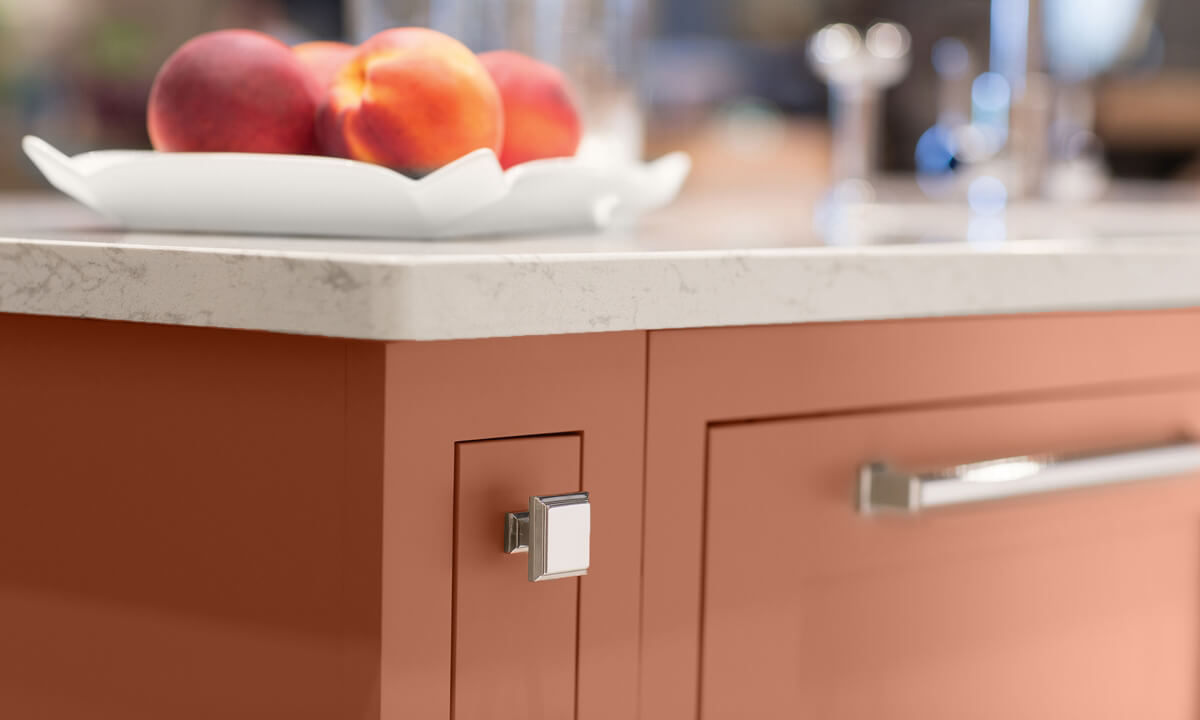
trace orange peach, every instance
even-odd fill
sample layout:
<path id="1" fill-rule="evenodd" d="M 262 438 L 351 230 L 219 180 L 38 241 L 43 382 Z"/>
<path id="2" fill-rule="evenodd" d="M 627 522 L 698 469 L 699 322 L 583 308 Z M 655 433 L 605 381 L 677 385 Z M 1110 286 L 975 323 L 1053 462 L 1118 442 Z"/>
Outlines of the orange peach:
<path id="1" fill-rule="evenodd" d="M 487 147 L 498 153 L 503 133 L 500 95 L 487 71 L 471 51 L 451 37 L 426 28 L 396 28 L 379 33 L 361 45 L 334 82 L 318 115 L 318 132 L 326 153 L 384 165 L 415 177 L 424 175 L 474 150 Z"/>
<path id="2" fill-rule="evenodd" d="M 292 50 L 300 60 L 316 78 L 322 89 L 328 89 L 332 84 L 338 73 L 350 59 L 355 51 L 355 47 L 342 42 L 328 41 L 314 41 L 303 43 L 293 46 Z"/>
<path id="3" fill-rule="evenodd" d="M 163 65 L 155 79 L 148 102 L 147 125 L 153 147 L 165 151 L 221 151 L 304 154 L 316 152 L 315 115 L 320 93 L 319 85 L 287 45 L 263 33 L 247 30 L 223 30 L 197 36 L 180 47 Z"/>
<path id="4" fill-rule="evenodd" d="M 582 129 L 580 115 L 565 77 L 561 71 L 550 65 L 513 51 L 492 51 L 479 56 L 500 91 L 505 117 L 505 131 L 500 161 L 504 168 L 536 159 L 574 156 L 581 139 Z"/>

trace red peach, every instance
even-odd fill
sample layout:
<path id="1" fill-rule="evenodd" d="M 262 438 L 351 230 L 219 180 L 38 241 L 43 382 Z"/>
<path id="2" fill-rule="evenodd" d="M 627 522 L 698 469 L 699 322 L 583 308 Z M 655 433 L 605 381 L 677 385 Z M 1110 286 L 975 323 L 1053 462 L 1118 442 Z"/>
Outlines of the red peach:
<path id="1" fill-rule="evenodd" d="M 537 159 L 574 156 L 583 134 L 580 115 L 565 77 L 557 68 L 516 52 L 503 50 L 484 53 L 479 56 L 499 88 L 504 111 L 505 131 L 500 161 L 504 168 Z"/>
<path id="2" fill-rule="evenodd" d="M 331 86 L 339 71 L 350 59 L 355 51 L 354 46 L 342 42 L 328 41 L 312 41 L 293 46 L 292 50 L 300 60 L 316 78 L 322 89 L 326 90 Z"/>
<path id="3" fill-rule="evenodd" d="M 163 65 L 155 79 L 148 102 L 147 123 L 152 146 L 161 151 L 218 151 L 303 154 L 316 152 L 315 115 L 320 90 L 316 81 L 287 45 L 263 33 L 247 30 L 224 30 L 199 35 L 181 46 Z"/>
<path id="4" fill-rule="evenodd" d="M 488 147 L 499 154 L 503 119 L 499 94 L 487 71 L 472 52 L 456 40 L 436 31 L 423 28 L 396 28 L 379 33 L 361 45 L 348 64 L 338 74 L 318 114 L 318 132 L 326 152 L 389 167 L 413 176 L 422 176 L 474 150 Z"/>

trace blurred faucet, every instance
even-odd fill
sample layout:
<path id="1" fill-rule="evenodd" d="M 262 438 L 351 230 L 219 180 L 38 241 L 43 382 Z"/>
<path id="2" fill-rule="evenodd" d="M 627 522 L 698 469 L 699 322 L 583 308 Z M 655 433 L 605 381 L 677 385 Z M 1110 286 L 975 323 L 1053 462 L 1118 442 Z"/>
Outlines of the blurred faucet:
<path id="1" fill-rule="evenodd" d="M 1108 182 L 1108 171 L 1104 162 L 1102 144 L 1094 132 L 1096 77 L 1141 53 L 1150 41 L 1158 0 L 1042 0 L 1047 71 L 1055 78 L 1047 133 L 1049 161 L 1043 183 L 1044 194 L 1056 199 L 1076 200 L 1092 198 L 1103 192 Z"/>
<path id="2" fill-rule="evenodd" d="M 970 48 L 960 38 L 944 37 L 934 44 L 931 60 L 938 77 L 939 108 L 935 124 L 921 136 L 914 153 L 919 185 L 929 196 L 965 199 L 970 186 L 979 178 L 1004 186 L 1006 199 L 1035 193 L 1046 164 L 1050 86 L 1041 69 L 1040 15 L 1037 0 L 992 0 L 988 67 L 979 74 Z"/>
<path id="3" fill-rule="evenodd" d="M 937 111 L 935 123 L 919 137 L 915 150 L 915 164 L 918 184 L 931 197 L 945 197 L 955 193 L 972 166 L 990 155 L 986 136 L 972 123 L 974 81 L 977 75 L 973 53 L 965 42 L 956 37 L 945 37 L 934 43 L 930 57 L 937 76 Z"/>
<path id="4" fill-rule="evenodd" d="M 899 82 L 906 75 L 910 65 L 910 36 L 906 29 L 899 24 L 883 22 L 870 26 L 864 35 L 851 25 L 840 23 L 824 27 L 810 39 L 807 50 L 809 61 L 814 71 L 829 87 L 833 138 L 832 149 L 832 167 L 835 191 L 849 187 L 856 187 L 856 195 L 868 187 L 877 165 L 883 90 Z"/>
<path id="5" fill-rule="evenodd" d="M 1040 192 L 1047 167 L 1053 85 L 1044 71 L 1042 20 L 1043 14 L 1040 0 L 991 0 L 989 70 L 1007 83 L 1010 97 L 1005 118 L 1005 141 L 999 158 L 1010 197 L 1030 196 Z"/>
<path id="6" fill-rule="evenodd" d="M 1108 179 L 1100 143 L 1094 132 L 1094 78 L 1138 51 L 1148 40 L 1157 0 L 991 0 L 991 70 L 1003 76 L 1011 88 L 1009 140 L 1004 151 L 1011 168 L 1008 177 L 1011 195 L 1041 194 L 1056 199 L 1084 200 L 1096 197 L 1106 188 Z"/>
<path id="7" fill-rule="evenodd" d="M 1006 199 L 1040 195 L 1059 200 L 1088 200 L 1101 194 L 1109 182 L 1099 142 L 1094 133 L 1094 76 L 1114 66 L 1135 45 L 1152 12 L 1153 0 L 991 0 L 988 70 L 976 75 L 969 48 L 957 38 L 944 38 L 935 43 L 932 57 L 939 84 L 939 109 L 936 123 L 920 137 L 915 152 L 918 181 L 927 194 L 935 197 L 968 199 L 969 189 L 979 179 L 1004 188 Z M 968 110 L 963 112 L 963 85 L 970 85 Z"/>
<path id="8" fill-rule="evenodd" d="M 1108 185 L 1108 173 L 1094 128 L 1094 78 L 1140 51 L 1150 36 L 1157 0 L 990 0 L 990 34 L 986 71 L 977 73 L 969 46 L 954 38 L 944 38 L 935 45 L 933 59 L 939 82 L 937 122 L 920 138 L 916 151 L 918 182 L 929 195 L 967 200 L 986 195 L 988 208 L 1001 207 L 1010 199 L 1039 195 L 1058 200 L 1087 200 L 1099 196 Z M 910 38 L 903 26 L 879 22 L 864 32 L 840 22 L 823 28 L 810 39 L 807 50 L 811 66 L 829 87 L 832 128 L 832 201 L 868 201 L 874 198 L 871 181 L 876 171 L 883 91 L 903 78 L 909 68 Z M 998 205 L 989 198 L 1005 197 Z"/>

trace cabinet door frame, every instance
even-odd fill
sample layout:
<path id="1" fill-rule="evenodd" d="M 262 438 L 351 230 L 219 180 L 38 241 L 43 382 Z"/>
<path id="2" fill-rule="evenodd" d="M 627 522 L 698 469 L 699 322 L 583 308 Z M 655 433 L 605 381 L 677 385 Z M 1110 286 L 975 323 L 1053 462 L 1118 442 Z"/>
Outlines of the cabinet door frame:
<path id="1" fill-rule="evenodd" d="M 1051 391 L 1110 392 L 1115 388 L 1164 387 L 1191 382 L 1200 376 L 1200 309 L 1100 313 L 1068 313 L 652 331 L 649 335 L 647 395 L 640 717 L 649 720 L 693 720 L 699 716 L 705 539 L 708 427 L 713 424 L 940 402 L 1036 396 Z"/>
<path id="2" fill-rule="evenodd" d="M 382 718 L 448 718 L 452 713 L 453 535 L 456 446 L 459 442 L 576 432 L 583 438 L 582 481 L 592 503 L 591 570 L 580 582 L 576 711 L 578 720 L 632 717 L 636 714 L 638 663 L 646 334 L 639 332 L 454 341 L 387 343 L 382 357 L 384 384 L 382 537 L 383 542 L 380 692 Z M 498 516 L 496 536 L 499 544 L 503 518 Z M 504 648 L 518 660 L 521 648 Z"/>

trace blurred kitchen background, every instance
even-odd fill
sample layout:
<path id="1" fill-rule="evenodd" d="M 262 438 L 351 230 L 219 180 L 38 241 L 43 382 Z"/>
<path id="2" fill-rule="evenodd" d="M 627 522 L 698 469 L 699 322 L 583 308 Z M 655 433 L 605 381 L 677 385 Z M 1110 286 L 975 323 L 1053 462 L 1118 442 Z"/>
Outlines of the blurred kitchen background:
<path id="1" fill-rule="evenodd" d="M 865 181 L 882 175 L 916 179 L 925 196 L 968 199 L 976 209 L 1020 195 L 1089 200 L 1116 182 L 1174 181 L 1189 192 L 1200 171 L 1200 2 L 1192 0 L 618 0 L 91 0 L 0 0 L 0 190 L 46 187 L 18 149 L 22 134 L 36 133 L 70 154 L 90 149 L 148 147 L 143 114 L 154 73 L 170 52 L 196 33 L 224 27 L 257 27 L 291 44 L 312 39 L 356 40 L 389 24 L 425 20 L 438 26 L 457 23 L 461 32 L 495 21 L 496 8 L 529 6 L 608 44 L 603 48 L 641 104 L 640 115 L 621 119 L 649 157 L 674 149 L 687 149 L 697 161 L 688 192 L 771 190 L 818 204 L 832 192 L 874 193 Z M 551 51 L 561 54 L 580 41 L 560 36 Z M 590 8 L 571 17 L 572 5 Z"/>

